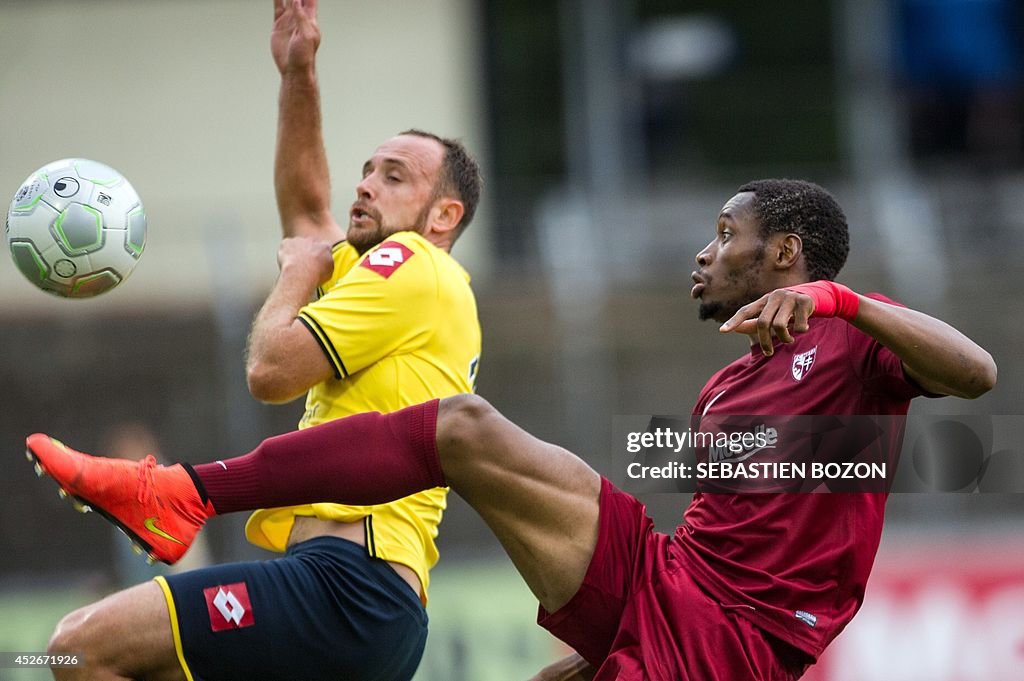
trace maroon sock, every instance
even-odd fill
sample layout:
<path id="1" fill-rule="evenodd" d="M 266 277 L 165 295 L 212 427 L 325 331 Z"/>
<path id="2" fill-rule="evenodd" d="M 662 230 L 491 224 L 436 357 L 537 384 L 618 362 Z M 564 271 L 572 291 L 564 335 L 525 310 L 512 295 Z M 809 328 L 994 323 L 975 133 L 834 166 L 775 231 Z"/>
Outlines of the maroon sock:
<path id="1" fill-rule="evenodd" d="M 331 502 L 360 505 L 386 503 L 416 492 L 446 485 L 436 448 L 436 427 L 438 399 L 388 414 L 364 413 L 266 439 L 253 451 L 240 457 L 194 466 L 192 470 L 218 514 L 248 510 L 322 502 Z"/>

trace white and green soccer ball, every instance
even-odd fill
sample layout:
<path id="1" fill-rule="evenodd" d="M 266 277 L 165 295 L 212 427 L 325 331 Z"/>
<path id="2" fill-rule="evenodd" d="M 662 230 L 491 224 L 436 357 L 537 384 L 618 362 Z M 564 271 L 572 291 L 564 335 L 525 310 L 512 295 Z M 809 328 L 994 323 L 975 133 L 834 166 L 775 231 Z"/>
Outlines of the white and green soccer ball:
<path id="1" fill-rule="evenodd" d="M 17 191 L 10 205 L 6 222 L 6 240 L 16 266 L 31 283 L 43 290 L 62 297 L 81 298 L 96 296 L 113 288 L 126 279 L 135 267 L 145 247 L 147 227 L 146 216 L 140 198 L 129 182 L 113 168 L 90 160 L 71 158 L 49 163 L 31 175 Z"/>

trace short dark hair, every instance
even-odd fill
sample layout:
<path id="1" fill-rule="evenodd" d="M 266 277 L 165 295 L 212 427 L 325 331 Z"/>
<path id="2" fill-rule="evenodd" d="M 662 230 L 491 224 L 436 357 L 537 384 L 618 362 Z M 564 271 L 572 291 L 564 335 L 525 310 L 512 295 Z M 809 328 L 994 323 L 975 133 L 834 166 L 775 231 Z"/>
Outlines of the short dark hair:
<path id="1" fill-rule="evenodd" d="M 459 139 L 441 137 L 433 133 L 414 128 L 400 132 L 400 135 L 412 135 L 434 140 L 442 145 L 445 151 L 440 177 L 435 188 L 435 198 L 449 194 L 460 200 L 464 207 L 464 214 L 453 235 L 456 240 L 471 222 L 478 206 L 483 182 L 479 163 Z"/>
<path id="2" fill-rule="evenodd" d="M 794 233 L 800 236 L 810 280 L 833 280 L 846 262 L 849 251 L 849 232 L 846 218 L 841 208 L 829 192 L 818 185 L 808 181 L 785 179 L 764 179 L 746 183 L 737 192 L 754 192 L 754 208 L 760 221 L 761 233 L 763 239 L 775 233 Z"/>

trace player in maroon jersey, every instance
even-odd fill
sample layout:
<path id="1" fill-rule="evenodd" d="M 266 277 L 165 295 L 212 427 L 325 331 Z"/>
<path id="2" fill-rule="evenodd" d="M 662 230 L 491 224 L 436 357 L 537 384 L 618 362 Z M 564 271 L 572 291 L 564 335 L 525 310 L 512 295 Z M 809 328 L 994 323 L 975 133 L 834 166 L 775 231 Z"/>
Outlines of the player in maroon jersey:
<path id="1" fill-rule="evenodd" d="M 476 396 L 465 395 L 423 404 L 388 415 L 362 414 L 267 440 L 247 455 L 210 464 L 161 467 L 141 475 L 133 464 L 80 454 L 39 433 L 28 438 L 29 453 L 65 490 L 147 541 L 158 556 L 181 553 L 148 527 L 175 527 L 174 542 L 189 543 L 209 515 L 326 500 L 358 504 L 380 503 L 448 483 L 486 520 L 540 603 L 539 622 L 578 652 L 542 671 L 537 679 L 796 679 L 850 620 L 861 602 L 881 531 L 885 494 L 696 494 L 673 536 L 656 532 L 642 505 L 568 451 L 530 436 Z M 768 179 L 746 185 L 722 207 L 713 241 L 698 254 L 692 296 L 700 300 L 700 317 L 722 322 L 721 331 L 749 334 L 751 352 L 715 374 L 701 392 L 694 414 L 903 415 L 912 397 L 923 394 L 977 397 L 995 385 L 996 366 L 988 353 L 946 323 L 875 296 L 862 296 L 832 281 L 846 260 L 848 241 L 845 216 L 829 194 L 813 183 Z"/>

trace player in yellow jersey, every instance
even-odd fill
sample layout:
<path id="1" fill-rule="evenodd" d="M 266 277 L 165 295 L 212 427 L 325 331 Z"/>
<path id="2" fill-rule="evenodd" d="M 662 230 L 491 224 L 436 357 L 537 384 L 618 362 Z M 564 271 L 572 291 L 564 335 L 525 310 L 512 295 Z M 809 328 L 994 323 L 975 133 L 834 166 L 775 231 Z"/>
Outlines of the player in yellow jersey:
<path id="1" fill-rule="evenodd" d="M 248 347 L 247 374 L 251 394 L 265 402 L 286 402 L 308 391 L 302 428 L 364 411 L 390 412 L 431 399 L 473 391 L 482 337 L 468 275 L 448 252 L 475 212 L 481 185 L 478 164 L 459 142 L 412 129 L 382 143 L 365 163 L 345 232 L 329 213 L 330 188 L 320 126 L 319 95 L 314 60 L 319 41 L 315 0 L 276 0 L 272 52 L 282 77 L 274 179 L 284 237 L 277 254 L 281 274 L 254 322 Z M 251 542 L 286 555 L 273 560 L 221 565 L 165 577 L 125 590 L 69 615 L 57 626 L 50 649 L 71 649 L 84 657 L 85 667 L 54 669 L 57 679 L 317 680 L 409 679 L 416 670 L 426 642 L 428 573 L 439 557 L 434 543 L 448 490 L 437 487 L 387 504 L 365 507 L 322 504 L 257 511 L 245 529 Z M 151 556 L 173 563 L 181 554 L 161 549 L 164 544 L 182 549 L 171 528 L 146 521 L 146 536 L 128 532 Z"/>
<path id="2" fill-rule="evenodd" d="M 311 387 L 307 397 L 307 409 L 300 428 L 365 411 L 389 412 L 443 395 L 472 392 L 480 348 L 480 334 L 475 305 L 464 270 L 446 252 L 432 245 L 422 234 L 407 231 L 394 234 L 359 258 L 348 243 L 335 249 L 338 266 L 322 297 L 298 311 L 298 318 L 329 363 L 334 376 Z M 429 570 L 438 560 L 434 540 L 445 504 L 446 491 L 438 488 L 378 507 L 358 507 L 324 504 L 258 511 L 248 520 L 247 537 L 257 545 L 280 552 L 299 539 L 328 534 L 366 543 L 369 554 L 395 563 L 425 603 Z"/>

